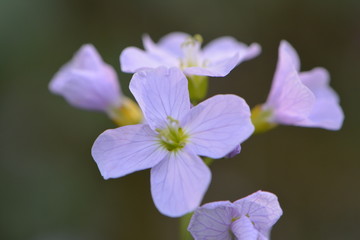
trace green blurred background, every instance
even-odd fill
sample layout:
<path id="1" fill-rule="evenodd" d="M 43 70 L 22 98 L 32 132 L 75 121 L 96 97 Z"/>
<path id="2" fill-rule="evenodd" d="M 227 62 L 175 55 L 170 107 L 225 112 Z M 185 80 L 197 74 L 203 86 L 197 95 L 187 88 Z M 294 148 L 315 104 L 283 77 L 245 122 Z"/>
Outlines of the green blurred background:
<path id="1" fill-rule="evenodd" d="M 203 201 L 236 200 L 261 189 L 274 192 L 279 198 L 284 214 L 273 230 L 272 239 L 331 239 L 360 239 L 360 152 L 359 135 L 360 113 L 359 109 L 360 71 L 360 1 L 354 0 L 276 0 L 228 1 L 212 0 L 190 1 L 158 0 L 106 1 L 84 0 L 0 0 L 0 235 L 1 240 L 54 240 L 177 239 L 177 220 L 161 216 L 152 202 L 149 183 L 149 171 L 143 171 L 115 180 L 103 180 L 90 154 L 91 147 L 96 137 L 106 129 L 116 127 L 103 114 L 74 109 L 61 98 L 48 92 L 48 84 L 53 75 L 83 43 L 93 43 L 106 61 L 115 67 L 118 72 L 124 92 L 129 96 L 128 85 L 131 75 L 120 73 L 118 58 L 121 51 L 128 46 L 142 47 L 141 40 L 142 33 L 149 33 L 155 41 L 171 31 L 182 31 L 193 34 L 200 33 L 207 42 L 221 36 L 230 35 L 246 43 L 258 42 L 263 48 L 262 54 L 256 59 L 243 63 L 225 78 L 211 79 L 209 96 L 220 93 L 233 93 L 244 97 L 251 107 L 266 100 L 277 60 L 279 40 L 286 39 L 297 49 L 302 61 L 302 71 L 321 65 L 330 71 L 333 86 L 339 94 L 346 117 L 342 131 L 334 132 L 318 129 L 280 127 L 266 134 L 253 137 L 244 143 L 242 153 L 235 158 L 215 162 L 212 167 L 213 181 Z"/>

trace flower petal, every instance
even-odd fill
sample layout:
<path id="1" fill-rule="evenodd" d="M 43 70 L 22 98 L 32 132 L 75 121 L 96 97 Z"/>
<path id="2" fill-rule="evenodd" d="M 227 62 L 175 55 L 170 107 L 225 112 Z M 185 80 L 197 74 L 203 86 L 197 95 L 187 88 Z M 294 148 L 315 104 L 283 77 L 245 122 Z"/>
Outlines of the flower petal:
<path id="1" fill-rule="evenodd" d="M 226 36 L 228 37 L 223 37 L 216 39 L 212 41 L 204 47 L 203 56 L 205 59 L 209 59 L 209 61 L 214 62 L 220 61 L 224 59 L 230 58 L 238 53 L 239 64 L 241 61 L 250 59 L 255 57 L 261 53 L 261 47 L 256 43 L 254 43 L 249 46 L 236 40 L 235 38 Z"/>
<path id="2" fill-rule="evenodd" d="M 208 63 L 205 67 L 188 67 L 184 69 L 184 73 L 187 75 L 212 76 L 210 77 L 222 77 L 227 75 L 238 63 L 239 56 L 240 55 L 236 54 L 231 57 L 219 60 L 220 61 L 212 62 Z"/>
<path id="3" fill-rule="evenodd" d="M 273 121 L 279 123 L 293 125 L 307 118 L 315 102 L 315 97 L 311 90 L 302 83 L 300 79 L 291 56 L 288 53 L 286 42 L 282 41 L 279 50 L 279 57 L 275 74 L 270 93 L 266 103 L 264 106 L 274 111 L 274 117 Z"/>
<path id="4" fill-rule="evenodd" d="M 161 161 L 166 156 L 167 152 L 160 147 L 157 141 L 156 134 L 148 125 L 142 124 L 137 125 L 129 125 L 115 129 L 111 129 L 104 132 L 96 139 L 92 148 L 92 155 L 97 164 L 102 175 L 105 179 L 122 177 L 133 172 L 153 167 Z"/>
<path id="5" fill-rule="evenodd" d="M 50 91 L 56 94 L 61 95 L 72 105 L 83 109 L 105 111 L 111 106 L 116 107 L 120 105 L 121 99 L 121 92 L 116 73 L 112 67 L 103 62 L 100 56 L 92 45 L 88 44 L 81 47 L 79 51 L 74 56 L 72 60 L 60 69 L 50 82 L 49 87 Z"/>
<path id="6" fill-rule="evenodd" d="M 178 68 L 160 68 L 144 71 L 134 74 L 134 75 L 130 83 L 130 89 L 140 106 L 144 114 L 146 120 L 152 129 L 160 128 L 162 129 L 167 123 L 167 118 L 170 117 L 177 120 L 181 119 L 190 109 L 190 103 L 188 89 L 188 83 L 184 74 Z"/>
<path id="7" fill-rule="evenodd" d="M 274 194 L 267 192 L 261 191 L 252 194 L 246 197 L 234 202 L 234 203 L 238 208 L 239 213 L 243 216 L 247 216 L 252 222 L 254 227 L 263 235 L 268 238 L 270 234 L 271 227 L 275 224 L 282 214 L 282 209 L 281 209 L 277 198 Z"/>
<path id="8" fill-rule="evenodd" d="M 183 56 L 183 52 L 181 48 L 182 44 L 184 43 L 186 39 L 190 37 L 190 35 L 182 32 L 172 32 L 174 33 L 170 33 L 161 38 L 158 43 L 159 48 L 161 48 L 169 53 L 170 53 L 178 58 L 182 58 Z"/>
<path id="9" fill-rule="evenodd" d="M 175 153 L 171 153 L 162 161 L 151 170 L 151 191 L 155 205 L 162 214 L 172 217 L 179 217 L 194 210 L 200 203 L 210 183 L 211 177 L 211 173 L 209 169 L 199 157 L 189 151 L 189 149 L 182 149 L 184 150 Z"/>
<path id="10" fill-rule="evenodd" d="M 185 118 L 183 125 L 185 130 L 189 133 L 190 137 L 188 145 L 192 147 L 197 154 L 213 158 L 220 158 L 226 155 L 251 135 L 254 129 L 250 119 L 250 109 L 243 99 L 234 95 L 218 95 L 213 97 L 212 97 L 192 108 L 189 113 Z"/>
<path id="11" fill-rule="evenodd" d="M 179 67 L 180 62 L 179 61 L 178 56 L 175 55 L 160 47 L 153 42 L 149 35 L 144 35 L 143 38 L 143 43 L 144 47 L 147 52 L 152 58 L 157 60 L 157 61 L 162 63 L 162 66 L 173 67 Z"/>
<path id="12" fill-rule="evenodd" d="M 204 48 L 202 56 L 206 64 L 204 67 L 192 67 L 184 69 L 184 72 L 188 75 L 199 75 L 217 77 L 221 77 L 225 76 L 234 68 L 243 61 L 251 59 L 255 57 L 260 54 L 261 48 L 258 44 L 254 43 L 249 46 L 242 43 L 231 37 L 221 37 L 211 42 Z"/>
<path id="13" fill-rule="evenodd" d="M 300 71 L 300 60 L 298 55 L 296 51 L 292 46 L 290 43 L 285 40 L 282 40 L 280 44 L 282 49 L 282 51 L 286 52 L 288 54 L 291 59 L 291 61 L 296 71 Z"/>
<path id="14" fill-rule="evenodd" d="M 196 240 L 233 240 L 231 231 L 230 233 L 230 228 L 232 223 L 232 219 L 240 216 L 232 203 L 228 201 L 220 201 L 206 204 L 196 209 L 192 217 L 189 225 L 188 230 Z"/>
<path id="15" fill-rule="evenodd" d="M 329 86 L 329 74 L 326 69 L 322 68 L 314 68 L 313 70 L 301 73 L 300 76 L 301 81 L 315 94 L 316 100 L 314 106 L 307 119 L 297 124 L 297 125 L 301 126 L 316 127 L 320 127 L 331 130 L 339 130 L 341 127 L 344 119 L 344 115 L 342 110 L 339 104 L 339 98 L 335 91 Z"/>
<path id="16" fill-rule="evenodd" d="M 231 229 L 237 240 L 259 240 L 259 234 L 258 230 L 256 230 L 253 224 L 249 218 L 245 216 L 242 216 L 232 224 Z"/>
<path id="17" fill-rule="evenodd" d="M 150 68 L 155 68 L 161 66 L 163 66 L 163 61 L 138 48 L 134 47 L 129 47 L 124 49 L 120 55 L 120 60 L 121 70 L 124 72 L 129 73 L 133 73 Z"/>

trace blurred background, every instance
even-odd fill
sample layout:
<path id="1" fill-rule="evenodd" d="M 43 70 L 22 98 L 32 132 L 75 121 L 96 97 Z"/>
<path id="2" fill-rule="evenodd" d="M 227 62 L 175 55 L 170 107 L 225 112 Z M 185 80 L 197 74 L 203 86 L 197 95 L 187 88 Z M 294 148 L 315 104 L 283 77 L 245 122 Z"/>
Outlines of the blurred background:
<path id="1" fill-rule="evenodd" d="M 154 206 L 150 194 L 149 171 L 141 171 L 119 179 L 103 180 L 90 153 L 93 142 L 102 131 L 115 126 L 104 114 L 74 109 L 61 98 L 48 92 L 48 83 L 57 70 L 85 43 L 94 44 L 106 62 L 114 66 L 118 73 L 124 93 L 131 97 L 127 86 L 132 75 L 120 73 L 118 58 L 121 51 L 128 46 L 142 47 L 141 39 L 142 33 L 149 33 L 155 41 L 169 32 L 178 31 L 202 35 L 206 43 L 217 37 L 230 35 L 247 44 L 258 42 L 263 48 L 262 54 L 255 59 L 241 64 L 225 78 L 211 79 L 209 96 L 221 93 L 232 93 L 244 97 L 251 107 L 266 100 L 275 68 L 279 41 L 287 39 L 298 51 L 302 62 L 302 71 L 321 65 L 331 73 L 331 84 L 340 96 L 346 118 L 342 129 L 337 132 L 309 128 L 281 127 L 262 135 L 254 136 L 242 145 L 242 153 L 233 159 L 216 161 L 212 166 L 213 179 L 203 203 L 219 200 L 236 200 L 261 189 L 278 195 L 284 214 L 272 231 L 272 239 L 327 239 L 360 239 L 360 147 L 359 143 L 360 129 L 359 93 L 360 87 L 360 1 L 352 0 L 337 1 L 333 0 L 254 0 L 250 1 L 230 0 L 201 0 L 197 1 L 153 0 L 96 1 L 92 0 L 0 0 L 0 239 L 13 240 L 55 240 L 178 239 L 178 221 L 161 215 Z"/>

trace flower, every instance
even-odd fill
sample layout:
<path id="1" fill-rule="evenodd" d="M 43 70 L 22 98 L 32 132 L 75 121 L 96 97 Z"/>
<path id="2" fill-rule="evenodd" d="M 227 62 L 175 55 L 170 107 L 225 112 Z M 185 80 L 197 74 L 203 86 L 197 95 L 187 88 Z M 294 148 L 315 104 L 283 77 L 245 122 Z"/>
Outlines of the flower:
<path id="1" fill-rule="evenodd" d="M 225 76 L 235 67 L 241 62 L 255 57 L 260 53 L 261 49 L 259 45 L 255 43 L 248 46 L 231 37 L 221 37 L 211 42 L 203 49 L 201 49 L 202 39 L 200 35 L 191 36 L 185 33 L 179 32 L 173 32 L 163 37 L 156 45 L 147 34 L 143 38 L 144 51 L 135 47 L 129 47 L 123 50 L 120 57 L 121 68 L 123 72 L 133 73 L 145 68 L 155 68 L 160 66 L 175 67 L 182 69 L 187 76 L 195 75 L 204 76 L 221 77 Z"/>
<path id="2" fill-rule="evenodd" d="M 105 131 L 96 140 L 92 149 L 92 155 L 97 164 L 102 175 L 105 179 L 121 177 L 136 171 L 151 168 L 151 191 L 154 202 L 159 211 L 165 215 L 172 217 L 178 217 L 194 210 L 200 203 L 209 185 L 211 178 L 211 174 L 209 169 L 198 155 L 214 158 L 219 158 L 223 157 L 251 135 L 254 130 L 250 118 L 250 111 L 248 106 L 242 98 L 234 95 L 217 95 L 191 108 L 186 77 L 179 69 L 161 67 L 136 73 L 131 80 L 130 89 L 143 111 L 146 124 L 131 125 Z"/>
<path id="3" fill-rule="evenodd" d="M 49 85 L 49 90 L 55 94 L 61 95 L 73 106 L 89 110 L 106 111 L 110 108 L 115 107 L 119 107 L 121 104 L 122 96 L 118 82 L 116 73 L 112 67 L 104 62 L 94 46 L 90 44 L 85 44 L 75 54 L 71 61 L 64 65 L 54 76 Z"/>
<path id="4" fill-rule="evenodd" d="M 262 191 L 259 191 L 232 203 L 228 201 L 223 201 L 208 203 L 198 208 L 194 213 L 189 224 L 188 231 L 191 233 L 195 240 L 216 240 L 220 239 L 225 240 L 230 240 L 234 239 L 241 240 L 265 240 L 269 239 L 272 226 L 275 224 L 282 214 L 282 210 L 275 195 L 271 193 Z"/>
<path id="5" fill-rule="evenodd" d="M 109 65 L 104 62 L 94 46 L 90 44 L 86 44 L 81 47 L 70 62 L 64 65 L 54 76 L 49 85 L 50 91 L 55 94 L 61 95 L 72 105 L 79 108 L 90 110 L 103 111 L 107 113 L 109 117 L 119 125 L 123 125 L 139 123 L 142 119 L 142 115 L 138 106 L 130 99 L 122 95 L 115 70 Z"/>
<path id="6" fill-rule="evenodd" d="M 300 63 L 298 55 L 291 45 L 287 41 L 282 41 L 279 48 L 279 58 L 270 93 L 266 102 L 261 107 L 260 115 L 266 121 L 272 124 L 282 124 L 309 127 L 318 127 L 330 130 L 337 130 L 341 128 L 344 117 L 343 112 L 339 104 L 339 98 L 333 89 L 329 85 L 329 74 L 324 68 L 318 67 L 306 72 L 299 72 L 300 68 Z"/>

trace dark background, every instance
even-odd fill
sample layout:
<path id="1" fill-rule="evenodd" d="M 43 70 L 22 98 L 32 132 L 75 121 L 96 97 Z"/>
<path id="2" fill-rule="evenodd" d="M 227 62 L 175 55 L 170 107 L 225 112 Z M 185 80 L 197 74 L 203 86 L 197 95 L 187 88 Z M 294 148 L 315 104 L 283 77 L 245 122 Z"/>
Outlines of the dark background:
<path id="1" fill-rule="evenodd" d="M 141 40 L 142 33 L 149 33 L 155 41 L 171 31 L 183 31 L 191 34 L 200 33 L 207 42 L 221 36 L 230 35 L 246 43 L 258 42 L 263 48 L 262 54 L 256 59 L 243 63 L 224 78 L 210 79 L 210 95 L 221 93 L 233 93 L 245 98 L 251 107 L 264 102 L 268 93 L 275 68 L 279 41 L 286 38 L 297 50 L 302 60 L 302 71 L 323 65 L 331 74 L 331 84 L 338 93 L 346 116 L 342 130 L 335 132 L 319 129 L 280 127 L 266 134 L 254 136 L 243 144 L 242 153 L 235 158 L 217 161 L 212 165 L 213 181 L 203 201 L 229 200 L 234 201 L 260 189 L 274 192 L 279 198 L 284 214 L 273 230 L 272 239 L 312 239 L 317 240 L 360 239 L 360 163 L 359 159 L 360 113 L 359 109 L 360 55 L 360 1 L 354 0 L 337 1 L 333 0 L 254 0 L 250 1 L 230 0 L 172 1 L 155 0 L 111 1 L 77 0 L 0 0 L 0 240 L 56 240 L 177 239 L 177 220 L 162 216 L 154 206 L 150 194 L 149 171 L 143 171 L 115 180 L 103 180 L 90 154 L 91 146 L 98 135 L 106 129 L 116 127 L 103 114 L 71 108 L 62 98 L 49 93 L 48 84 L 53 75 L 83 43 L 93 43 L 106 61 L 115 67 L 118 72 L 124 92 L 129 96 L 128 85 L 131 75 L 120 73 L 118 58 L 121 51 L 128 46 L 142 47 Z"/>

